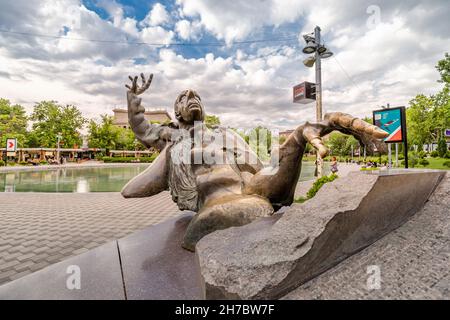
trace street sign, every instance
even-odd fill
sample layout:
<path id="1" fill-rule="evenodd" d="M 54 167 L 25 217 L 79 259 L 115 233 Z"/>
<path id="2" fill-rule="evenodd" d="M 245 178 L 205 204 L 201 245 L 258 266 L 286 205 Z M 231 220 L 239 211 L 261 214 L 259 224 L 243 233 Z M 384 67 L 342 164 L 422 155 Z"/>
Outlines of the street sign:
<path id="1" fill-rule="evenodd" d="M 450 129 L 445 129 L 445 135 L 446 137 L 450 137 Z"/>
<path id="2" fill-rule="evenodd" d="M 17 139 L 15 138 L 8 138 L 6 142 L 6 151 L 9 152 L 16 152 L 17 146 Z"/>
<path id="3" fill-rule="evenodd" d="M 406 125 L 405 108 L 403 107 L 384 109 L 373 111 L 373 121 L 374 125 L 389 133 L 389 136 L 384 139 L 384 143 L 393 143 L 404 142 L 406 138 Z"/>
<path id="4" fill-rule="evenodd" d="M 304 82 L 302 83 L 297 85 L 293 87 L 293 102 L 296 103 L 306 104 L 312 102 L 314 102 L 316 99 L 315 84 L 313 83 L 308 82 Z"/>

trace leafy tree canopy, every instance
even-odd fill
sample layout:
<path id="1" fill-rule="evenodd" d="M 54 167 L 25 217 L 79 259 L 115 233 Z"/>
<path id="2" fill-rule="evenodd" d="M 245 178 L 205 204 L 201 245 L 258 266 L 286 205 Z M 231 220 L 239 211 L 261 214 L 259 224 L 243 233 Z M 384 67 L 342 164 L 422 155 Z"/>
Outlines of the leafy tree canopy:
<path id="1" fill-rule="evenodd" d="M 61 134 L 62 147 L 67 148 L 72 148 L 75 146 L 81 146 L 82 140 L 79 130 L 81 130 L 86 121 L 81 112 L 76 106 L 70 105 L 63 106 L 54 101 L 42 101 L 34 106 L 34 109 L 30 119 L 34 122 L 32 127 L 33 131 L 31 134 L 29 141 L 30 146 L 35 147 L 55 147 L 57 143 L 57 135 Z"/>

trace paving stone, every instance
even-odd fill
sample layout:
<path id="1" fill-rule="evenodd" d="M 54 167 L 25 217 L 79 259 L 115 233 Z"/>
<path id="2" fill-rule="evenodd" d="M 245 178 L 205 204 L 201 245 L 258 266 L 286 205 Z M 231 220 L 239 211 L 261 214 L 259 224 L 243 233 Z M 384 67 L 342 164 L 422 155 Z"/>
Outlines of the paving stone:
<path id="1" fill-rule="evenodd" d="M 35 256 L 35 254 L 31 252 L 32 253 L 28 253 L 17 257 L 17 261 L 18 260 L 21 262 L 26 261 L 24 260 L 30 259 L 30 258 Z"/>
<path id="2" fill-rule="evenodd" d="M 16 273 L 20 278 L 27 267 L 31 271 L 37 271 L 53 263 L 102 245 L 112 240 L 120 238 L 140 229 L 167 219 L 179 213 L 178 209 L 172 201 L 168 192 L 164 192 L 153 197 L 134 199 L 125 199 L 118 193 L 88 193 L 84 194 L 66 193 L 0 193 L 0 251 L 0 285 L 10 281 Z"/>

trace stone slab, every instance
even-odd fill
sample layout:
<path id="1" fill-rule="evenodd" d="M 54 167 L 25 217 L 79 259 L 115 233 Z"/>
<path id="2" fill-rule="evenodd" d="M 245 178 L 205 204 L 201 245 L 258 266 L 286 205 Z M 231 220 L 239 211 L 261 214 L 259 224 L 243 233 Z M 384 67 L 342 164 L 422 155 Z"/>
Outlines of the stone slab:
<path id="1" fill-rule="evenodd" d="M 450 170 L 446 176 L 420 211 L 404 224 L 378 241 L 315 278 L 307 282 L 289 293 L 282 299 L 331 299 L 335 300 L 360 299 L 400 299 L 404 300 L 419 299 L 433 300 L 440 299 L 450 300 L 450 276 L 449 272 L 450 260 Z M 371 287 L 374 272 L 368 272 L 375 267 L 379 269 L 379 287 Z"/>
<path id="2" fill-rule="evenodd" d="M 118 241 L 121 257 L 126 292 L 128 300 L 191 299 L 201 299 L 200 274 L 195 258 L 195 254 L 182 248 L 181 244 L 186 228 L 194 213 L 184 213 L 168 220 L 135 233 Z"/>
<path id="3" fill-rule="evenodd" d="M 198 243 L 196 250 L 201 270 L 204 291 L 202 296 L 207 299 L 272 299 L 280 297 L 302 284 L 329 269 L 348 257 L 361 250 L 400 226 L 421 209 L 445 173 L 437 171 L 421 172 L 409 172 L 401 172 L 383 173 L 383 175 L 355 173 L 325 185 L 314 198 L 303 204 L 291 206 L 275 223 L 271 222 L 258 221 L 248 225 L 215 232 L 205 237 Z"/>
<path id="4" fill-rule="evenodd" d="M 113 300 L 118 300 L 125 299 L 120 263 L 117 245 L 117 241 L 113 241 L 82 254 L 68 259 L 26 276 L 6 284 L 0 287 L 0 300 L 100 300 L 104 299 Z M 69 290 L 67 287 L 67 280 L 74 272 L 68 273 L 68 267 L 74 265 L 80 267 L 80 289 L 75 289 Z"/>

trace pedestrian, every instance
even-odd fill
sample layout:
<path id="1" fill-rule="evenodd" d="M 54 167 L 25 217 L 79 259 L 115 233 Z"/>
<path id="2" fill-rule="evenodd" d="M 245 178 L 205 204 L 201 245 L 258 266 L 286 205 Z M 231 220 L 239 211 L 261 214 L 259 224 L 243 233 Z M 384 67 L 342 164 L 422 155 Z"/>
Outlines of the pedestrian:
<path id="1" fill-rule="evenodd" d="M 338 165 L 337 160 L 335 156 L 332 157 L 331 167 L 331 171 L 334 175 L 335 174 L 338 172 Z"/>

